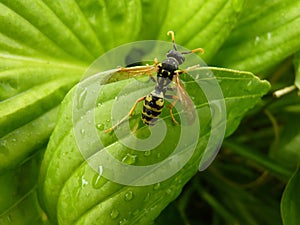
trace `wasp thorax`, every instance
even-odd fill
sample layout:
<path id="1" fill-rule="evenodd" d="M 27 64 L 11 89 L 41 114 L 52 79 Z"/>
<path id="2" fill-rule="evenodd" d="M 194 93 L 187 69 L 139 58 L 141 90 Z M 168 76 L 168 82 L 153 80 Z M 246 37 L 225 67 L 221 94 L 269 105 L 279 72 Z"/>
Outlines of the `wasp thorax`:
<path id="1" fill-rule="evenodd" d="M 174 58 L 178 63 L 180 66 L 185 60 L 185 58 L 182 53 L 175 50 L 169 50 L 167 54 L 167 57 L 170 58 Z"/>

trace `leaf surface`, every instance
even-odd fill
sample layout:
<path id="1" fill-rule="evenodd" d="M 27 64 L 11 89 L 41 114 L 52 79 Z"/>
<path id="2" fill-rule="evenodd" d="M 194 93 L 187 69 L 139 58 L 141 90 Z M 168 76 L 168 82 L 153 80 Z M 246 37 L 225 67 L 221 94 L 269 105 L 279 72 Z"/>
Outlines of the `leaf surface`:
<path id="1" fill-rule="evenodd" d="M 299 194 L 300 178 L 300 172 L 299 168 L 298 168 L 290 179 L 286 187 L 282 197 L 281 204 L 281 211 L 283 223 L 285 225 L 296 225 L 299 221 L 300 217 L 298 211 L 299 213 L 300 207 L 300 198 Z"/>
<path id="2" fill-rule="evenodd" d="M 72 130 L 73 122 L 80 124 L 80 120 L 85 120 L 86 114 L 79 120 L 72 121 L 72 110 L 74 97 L 76 93 L 76 87 L 69 93 L 63 103 L 62 110 L 58 124 L 52 136 L 46 153 L 41 175 L 41 195 L 48 212 L 52 218 L 56 218 L 56 211 L 61 224 L 92 224 L 100 221 L 104 224 L 112 224 L 125 218 L 127 222 L 148 224 L 158 216 L 162 209 L 180 193 L 182 187 L 197 171 L 201 157 L 204 151 L 210 135 L 210 127 L 211 115 L 205 95 L 195 91 L 195 82 L 186 80 L 185 85 L 197 108 L 201 125 L 201 134 L 197 145 L 197 149 L 183 169 L 170 178 L 158 184 L 143 186 L 125 186 L 111 181 L 99 175 L 87 162 L 100 159 L 96 157 L 100 150 L 90 149 L 88 161 L 84 161 L 76 143 L 76 138 Z M 104 95 L 99 95 L 100 106 L 94 106 L 96 123 L 92 126 L 98 127 L 98 136 L 112 155 L 120 161 L 124 160 L 131 165 L 148 165 L 158 162 L 157 154 L 162 158 L 168 157 L 176 143 L 172 140 L 178 140 L 178 135 L 181 126 L 174 126 L 166 109 L 160 118 L 165 119 L 168 129 L 167 138 L 156 148 L 151 150 L 150 156 L 123 146 L 114 135 L 104 133 L 103 130 L 111 126 L 110 119 L 111 115 L 110 110 L 118 92 L 128 85 L 133 80 L 125 80 L 105 85 L 103 91 Z M 226 131 L 226 136 L 230 135 L 236 128 L 245 113 L 256 104 L 269 88 L 268 82 L 260 80 L 251 73 L 217 68 L 199 68 L 206 75 L 210 70 L 214 73 L 223 93 L 226 105 L 227 118 Z M 123 104 L 131 107 L 141 90 L 135 84 L 130 92 L 126 92 L 126 100 Z M 142 136 L 147 132 L 146 127 L 140 126 L 137 132 Z M 130 192 L 134 197 L 127 202 L 124 196 Z M 132 123 L 140 121 L 139 115 L 131 119 Z M 203 82 L 207 82 L 202 76 Z M 143 201 L 146 197 L 147 201 Z"/>
<path id="3" fill-rule="evenodd" d="M 243 11 L 241 19 L 228 39 L 224 44 L 219 53 L 214 59 L 213 63 L 226 67 L 250 71 L 255 73 L 263 71 L 280 62 L 290 55 L 300 50 L 300 44 L 299 37 L 300 31 L 299 27 L 300 23 L 300 5 L 299 1 L 272 0 L 263 2 L 259 1 L 248 1 L 247 6 Z"/>

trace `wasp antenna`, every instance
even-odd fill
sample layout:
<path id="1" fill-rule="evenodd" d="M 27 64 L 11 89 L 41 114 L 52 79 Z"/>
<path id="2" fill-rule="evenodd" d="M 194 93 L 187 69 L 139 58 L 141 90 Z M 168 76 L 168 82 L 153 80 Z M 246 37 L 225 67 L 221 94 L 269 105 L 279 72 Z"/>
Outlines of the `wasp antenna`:
<path id="1" fill-rule="evenodd" d="M 173 46 L 174 50 L 178 51 L 177 50 L 177 47 L 175 43 L 175 38 L 174 31 L 168 31 L 167 34 L 168 36 L 171 35 Z"/>
<path id="2" fill-rule="evenodd" d="M 181 52 L 181 54 L 189 54 L 199 52 L 201 52 L 201 54 L 204 54 L 204 49 L 200 48 L 195 49 L 190 51 Z"/>
<path id="3" fill-rule="evenodd" d="M 191 51 L 191 52 L 195 53 L 196 52 L 201 52 L 201 54 L 205 54 L 203 53 L 205 52 L 203 48 L 198 48 Z"/>

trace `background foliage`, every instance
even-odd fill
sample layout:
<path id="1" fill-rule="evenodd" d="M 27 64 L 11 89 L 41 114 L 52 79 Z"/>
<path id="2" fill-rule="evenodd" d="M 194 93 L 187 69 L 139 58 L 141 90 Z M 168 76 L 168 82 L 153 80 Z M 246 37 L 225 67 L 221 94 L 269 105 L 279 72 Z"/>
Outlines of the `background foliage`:
<path id="1" fill-rule="evenodd" d="M 179 197 L 168 206 L 155 221 L 155 224 L 173 223 L 178 224 L 276 224 L 295 225 L 299 219 L 300 198 L 298 193 L 300 179 L 298 165 L 300 158 L 300 130 L 299 122 L 300 102 L 298 92 L 300 77 L 300 2 L 283 0 L 260 1 L 240 0 L 183 1 L 131 0 L 127 1 L 69 0 L 56 1 L 46 0 L 0 0 L 0 177 L 0 224 L 50 224 L 37 199 L 37 182 L 41 160 L 50 136 L 55 126 L 60 103 L 73 85 L 77 83 L 88 66 L 99 56 L 106 51 L 121 44 L 138 40 L 150 39 L 167 40 L 166 31 L 175 30 L 177 43 L 191 49 L 202 46 L 206 52 L 203 56 L 209 65 L 249 71 L 270 82 L 272 88 L 259 104 L 247 113 L 235 133 L 225 140 L 221 152 L 208 170 L 196 174 L 184 188 Z M 284 92 L 276 92 L 280 97 L 274 97 L 273 93 L 281 88 Z M 234 94 L 240 95 L 238 88 L 233 88 Z"/>

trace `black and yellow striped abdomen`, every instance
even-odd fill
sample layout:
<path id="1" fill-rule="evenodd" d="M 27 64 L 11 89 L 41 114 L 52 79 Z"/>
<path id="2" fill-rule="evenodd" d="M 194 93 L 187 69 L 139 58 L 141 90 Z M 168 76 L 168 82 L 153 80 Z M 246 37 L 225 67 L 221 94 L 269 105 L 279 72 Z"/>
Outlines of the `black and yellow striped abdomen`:
<path id="1" fill-rule="evenodd" d="M 156 93 L 158 92 L 154 91 L 153 91 L 145 97 L 143 108 L 142 117 L 143 122 L 148 125 L 152 125 L 157 121 L 158 117 L 161 113 L 162 110 L 164 106 L 164 96 L 163 92 Z"/>

